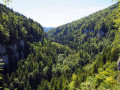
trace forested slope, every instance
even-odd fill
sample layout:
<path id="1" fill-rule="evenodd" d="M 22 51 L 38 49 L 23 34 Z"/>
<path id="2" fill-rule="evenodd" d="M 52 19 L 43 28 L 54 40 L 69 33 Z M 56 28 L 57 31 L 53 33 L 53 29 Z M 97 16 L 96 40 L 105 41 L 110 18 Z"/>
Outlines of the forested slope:
<path id="1" fill-rule="evenodd" d="M 56 28 L 49 31 L 48 32 L 48 38 L 49 38 L 53 41 L 61 44 L 66 45 L 73 49 L 77 51 L 79 56 L 84 62 L 85 63 L 81 63 L 82 67 L 77 69 L 72 76 L 71 81 L 68 85 L 69 88 L 74 89 L 82 89 L 80 90 L 95 89 L 105 90 L 107 89 L 116 90 L 114 89 L 118 90 L 120 89 L 119 85 L 120 84 L 116 82 L 119 80 L 119 74 L 117 71 L 117 63 L 116 63 L 119 57 L 120 49 L 120 37 L 119 32 L 120 28 L 119 16 L 120 16 L 118 7 L 118 3 L 105 9 L 97 12 L 81 19 L 61 26 Z"/>
<path id="2" fill-rule="evenodd" d="M 11 43 L 9 44 L 16 42 L 16 40 L 22 39 L 25 40 L 32 42 L 35 41 L 39 41 L 44 34 L 42 26 L 38 23 L 29 18 L 28 18 L 21 14 L 13 11 L 12 9 L 7 8 L 7 7 L 0 4 L 0 26 L 1 30 L 0 28 L 1 32 L 0 30 L 1 40 L 0 38 L 1 42 L 0 43 Z"/>
<path id="3" fill-rule="evenodd" d="M 71 73 L 75 71 L 75 68 L 79 66 L 79 63 L 80 59 L 76 59 L 77 53 L 74 51 L 69 48 L 70 47 L 64 46 L 46 39 L 45 36 L 42 26 L 38 23 L 34 21 L 31 19 L 26 18 L 24 15 L 17 13 L 3 5 L 0 5 L 0 10 L 1 8 L 0 15 L 0 27 L 0 54 L 0 59 L 4 59 L 3 60 L 5 64 L 3 73 L 0 73 L 0 78 L 2 75 L 2 82 L 0 79 L 0 86 L 1 86 L 5 89 L 9 89 L 13 90 L 14 89 L 23 90 L 40 89 L 46 90 L 46 88 L 53 88 L 54 86 L 55 85 L 51 86 L 42 85 L 42 83 L 46 83 L 45 84 L 49 81 L 50 82 L 55 77 L 59 79 L 60 76 L 64 74 L 67 80 L 67 76 L 70 78 Z M 66 85 L 65 84 L 64 88 L 68 86 Z M 64 63 L 63 61 L 64 58 Z M 62 65 L 59 64 L 61 63 Z"/>
<path id="4" fill-rule="evenodd" d="M 120 51 L 120 30 L 119 25 L 120 27 L 119 16 L 120 16 L 118 7 L 118 3 L 108 8 L 95 13 L 89 16 L 73 22 L 59 27 L 49 31 L 48 34 L 48 39 L 46 39 L 43 30 L 42 26 L 33 20 L 29 19 L 22 15 L 11 10 L 5 6 L 1 5 L 1 14 L 0 24 L 1 26 L 0 31 L 1 41 L 0 45 L 0 50 L 5 52 L 0 54 L 1 58 L 8 55 L 8 60 L 11 66 L 9 68 L 8 72 L 4 68 L 4 72 L 0 74 L 2 78 L 1 84 L 4 89 L 16 90 L 93 90 L 104 90 L 108 89 L 113 90 L 120 90 L 120 84 L 117 82 L 120 80 L 120 76 L 117 67 L 116 61 L 118 60 Z M 22 54 L 27 57 L 22 58 L 18 61 L 16 53 L 18 53 L 19 58 Z M 49 38 L 52 40 L 48 40 Z M 52 41 L 56 42 L 51 42 Z"/>
<path id="5" fill-rule="evenodd" d="M 10 71 L 15 69 L 17 61 L 26 57 L 27 57 L 27 56 L 29 52 L 28 42 L 40 41 L 44 35 L 44 32 L 42 26 L 38 23 L 29 18 L 29 19 L 23 15 L 13 11 L 13 10 L 8 8 L 5 6 L 1 4 L 0 5 L 0 58 L 4 60 L 4 63 L 8 64 L 9 66 Z"/>
<path id="6" fill-rule="evenodd" d="M 48 33 L 48 38 L 49 38 L 53 41 L 57 42 L 64 45 L 67 45 L 72 48 L 76 50 L 78 50 L 82 48 L 82 49 L 88 47 L 92 47 L 90 46 L 85 46 L 90 44 L 84 44 L 86 43 L 90 43 L 91 41 L 91 40 L 95 42 L 99 41 L 103 42 L 103 40 L 108 38 L 110 37 L 114 37 L 114 32 L 113 30 L 115 29 L 114 24 L 115 24 L 114 20 L 120 16 L 117 16 L 118 10 L 118 3 L 105 9 L 97 12 L 81 19 L 61 26 L 53 29 L 49 31 L 48 31 L 47 35 Z M 94 46 L 95 45 L 91 46 L 94 47 Z M 112 33 L 111 31 L 112 29 Z"/>

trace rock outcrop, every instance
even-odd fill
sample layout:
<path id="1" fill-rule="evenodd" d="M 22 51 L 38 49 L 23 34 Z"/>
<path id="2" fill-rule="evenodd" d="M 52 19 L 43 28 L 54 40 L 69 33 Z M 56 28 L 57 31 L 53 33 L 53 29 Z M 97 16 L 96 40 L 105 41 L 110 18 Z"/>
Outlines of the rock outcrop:
<path id="1" fill-rule="evenodd" d="M 8 45 L 4 45 L 0 44 L 0 59 L 4 59 L 3 60 L 4 63 L 9 65 L 10 61 L 14 62 L 15 60 L 15 62 L 19 60 L 24 58 L 24 52 L 25 44 L 23 40 L 20 40 L 16 42 L 16 43 Z"/>

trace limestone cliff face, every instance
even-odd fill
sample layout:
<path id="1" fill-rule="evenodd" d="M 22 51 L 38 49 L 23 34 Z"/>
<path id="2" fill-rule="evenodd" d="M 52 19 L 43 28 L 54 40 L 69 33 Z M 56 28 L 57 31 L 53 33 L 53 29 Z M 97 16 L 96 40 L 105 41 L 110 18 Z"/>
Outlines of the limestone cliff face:
<path id="1" fill-rule="evenodd" d="M 9 65 L 10 62 L 14 62 L 15 60 L 15 62 L 19 60 L 24 58 L 24 54 L 25 42 L 22 40 L 17 41 L 16 43 L 8 45 L 1 45 L 0 43 L 0 59 L 3 59 L 4 63 Z"/>

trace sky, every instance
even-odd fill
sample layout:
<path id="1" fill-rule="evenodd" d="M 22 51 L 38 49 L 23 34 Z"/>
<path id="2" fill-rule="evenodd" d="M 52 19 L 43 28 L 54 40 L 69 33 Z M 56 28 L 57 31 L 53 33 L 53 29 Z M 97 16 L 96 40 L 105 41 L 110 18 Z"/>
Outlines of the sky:
<path id="1" fill-rule="evenodd" d="M 93 13 L 106 8 L 116 3 L 111 0 L 12 0 L 12 2 L 8 5 L 7 6 L 15 11 L 20 13 L 24 15 L 29 18 L 34 19 L 32 20 L 36 21 L 42 25 L 42 26 L 47 27 L 56 27 L 64 24 L 69 23 L 75 20 L 77 20 L 81 18 L 89 15 Z M 2 0 L 0 0 L 0 3 L 3 3 Z"/>

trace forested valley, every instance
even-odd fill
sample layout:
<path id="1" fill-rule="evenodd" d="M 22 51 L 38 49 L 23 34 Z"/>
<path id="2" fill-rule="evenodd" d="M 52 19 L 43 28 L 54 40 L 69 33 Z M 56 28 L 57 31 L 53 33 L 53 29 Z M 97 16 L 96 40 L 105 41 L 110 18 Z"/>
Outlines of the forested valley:
<path id="1" fill-rule="evenodd" d="M 0 74 L 1 79 L 0 80 L 0 86 L 4 90 L 120 90 L 120 74 L 118 70 L 117 62 L 119 58 L 120 54 L 120 18 L 119 3 L 117 3 L 103 10 L 99 11 L 81 19 L 72 22 L 58 27 L 51 30 L 46 33 L 43 28 L 40 24 L 29 18 L 17 12 L 15 12 L 11 9 L 1 4 L 0 5 L 0 59 L 3 59 L 4 64 L 3 69 Z"/>

